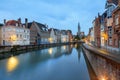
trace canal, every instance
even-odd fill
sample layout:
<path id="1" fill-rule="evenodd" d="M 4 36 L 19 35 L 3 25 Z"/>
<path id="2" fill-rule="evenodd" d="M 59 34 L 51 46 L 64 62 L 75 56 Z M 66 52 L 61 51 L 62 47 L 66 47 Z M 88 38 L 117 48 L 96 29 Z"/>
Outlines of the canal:
<path id="1" fill-rule="evenodd" d="M 17 56 L 11 56 L 10 58 L 6 59 L 0 60 L 0 80 L 119 80 L 120 78 L 120 69 L 119 65 L 115 64 L 110 61 L 92 53 L 84 49 L 84 52 L 83 50 L 81 46 L 81 45 L 76 44 L 74 45 L 65 45 L 60 47 L 56 47 L 45 49 L 28 52 L 24 54 L 21 54 Z"/>

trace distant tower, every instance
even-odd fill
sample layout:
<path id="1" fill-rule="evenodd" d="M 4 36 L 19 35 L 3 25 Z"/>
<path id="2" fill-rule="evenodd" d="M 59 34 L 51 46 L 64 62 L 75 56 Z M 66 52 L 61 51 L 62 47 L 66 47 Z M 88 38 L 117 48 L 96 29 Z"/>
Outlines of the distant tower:
<path id="1" fill-rule="evenodd" d="M 77 34 L 80 38 L 81 35 L 80 34 L 80 23 L 78 23 L 78 30 Z"/>

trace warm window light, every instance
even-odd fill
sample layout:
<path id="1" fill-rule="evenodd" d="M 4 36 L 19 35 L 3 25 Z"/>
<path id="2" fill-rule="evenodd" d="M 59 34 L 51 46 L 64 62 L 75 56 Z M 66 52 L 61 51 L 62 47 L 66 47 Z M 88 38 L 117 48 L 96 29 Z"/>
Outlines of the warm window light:
<path id="1" fill-rule="evenodd" d="M 48 39 L 51 44 L 53 42 L 53 38 L 50 38 Z"/>
<path id="2" fill-rule="evenodd" d="M 17 39 L 16 35 L 13 35 L 10 37 L 12 41 L 18 40 Z"/>
<path id="3" fill-rule="evenodd" d="M 17 58 L 16 57 L 12 57 L 8 59 L 6 67 L 8 72 L 10 72 L 14 70 L 15 70 L 18 65 L 19 62 Z"/>

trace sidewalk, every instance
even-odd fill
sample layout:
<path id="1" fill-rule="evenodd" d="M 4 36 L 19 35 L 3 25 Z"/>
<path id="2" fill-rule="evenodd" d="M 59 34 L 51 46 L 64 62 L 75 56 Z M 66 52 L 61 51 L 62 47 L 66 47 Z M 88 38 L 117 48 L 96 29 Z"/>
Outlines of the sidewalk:
<path id="1" fill-rule="evenodd" d="M 83 45 L 84 47 L 89 50 L 97 54 L 109 59 L 114 61 L 120 64 L 120 54 L 112 52 L 109 52 L 104 49 L 95 47 L 90 45 L 84 44 Z"/>

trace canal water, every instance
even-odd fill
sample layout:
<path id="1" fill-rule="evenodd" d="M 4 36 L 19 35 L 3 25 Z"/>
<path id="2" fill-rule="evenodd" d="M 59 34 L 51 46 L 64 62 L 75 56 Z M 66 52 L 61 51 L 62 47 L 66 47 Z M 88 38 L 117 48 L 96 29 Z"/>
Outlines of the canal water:
<path id="1" fill-rule="evenodd" d="M 0 80 L 120 80 L 119 66 L 116 65 L 109 62 L 112 62 L 107 60 L 87 51 L 88 50 L 83 51 L 81 45 L 74 44 L 76 45 L 65 45 L 60 47 L 56 47 L 45 49 L 34 51 L 28 52 L 24 54 L 21 54 L 17 56 L 13 56 L 7 59 L 1 60 L 0 61 Z M 111 78 L 108 79 L 109 75 L 112 75 Z M 109 64 L 109 66 L 106 65 Z M 117 66 L 117 68 L 115 67 Z M 105 69 L 105 73 L 104 71 Z M 119 74 L 117 74 L 118 72 Z M 103 63 L 105 64 L 102 64 Z M 113 66 L 114 65 L 116 66 Z"/>

